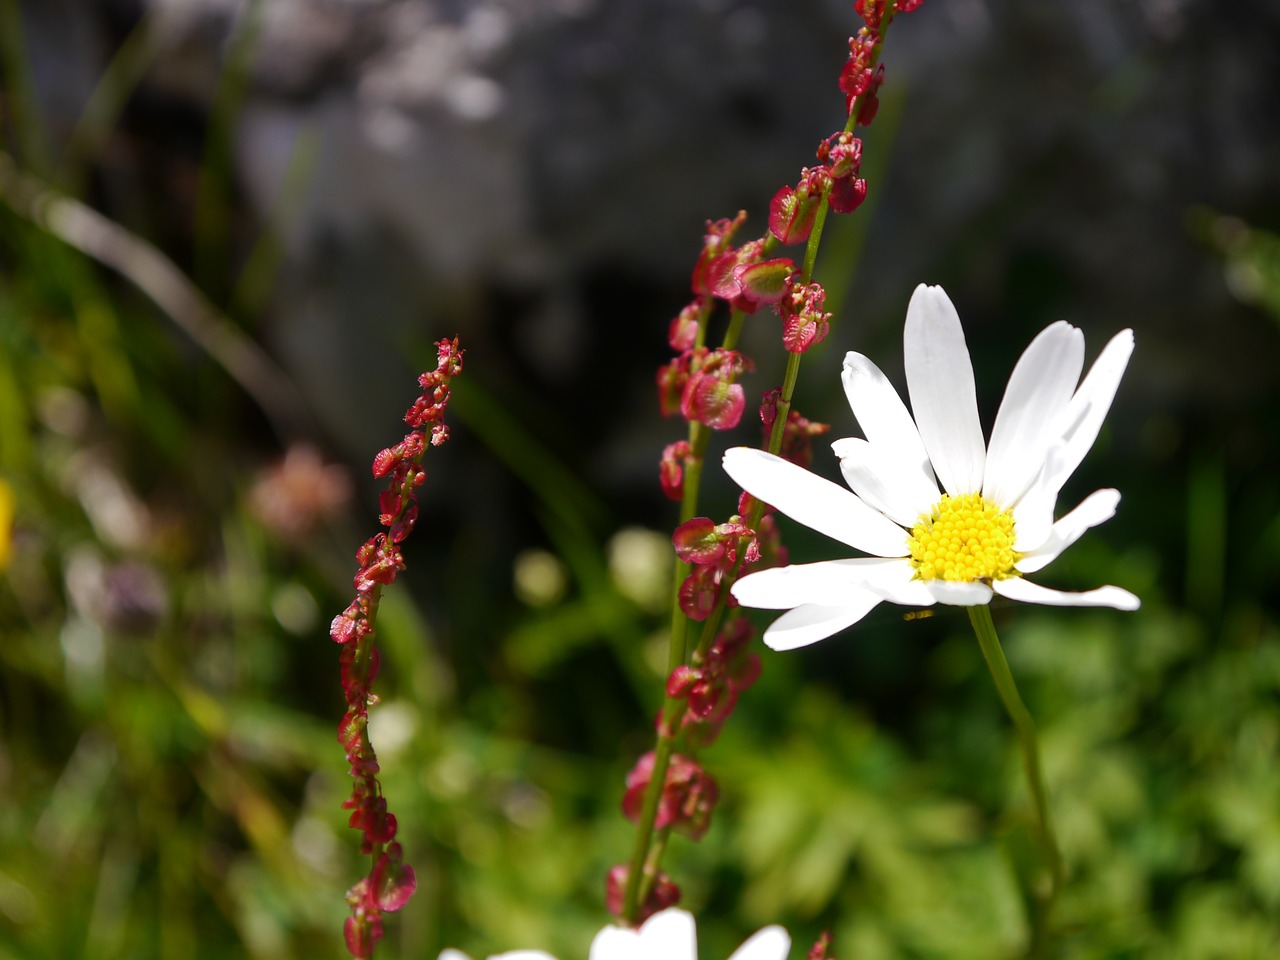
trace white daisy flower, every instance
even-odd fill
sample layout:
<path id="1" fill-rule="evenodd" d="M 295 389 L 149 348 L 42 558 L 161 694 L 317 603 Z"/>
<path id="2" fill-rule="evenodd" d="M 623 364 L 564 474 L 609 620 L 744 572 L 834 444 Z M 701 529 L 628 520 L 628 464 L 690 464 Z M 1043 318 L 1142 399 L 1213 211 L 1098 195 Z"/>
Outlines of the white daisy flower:
<path id="1" fill-rule="evenodd" d="M 1082 382 L 1084 335 L 1066 322 L 1053 323 L 1031 342 L 1012 372 L 987 445 L 983 442 L 970 359 L 958 314 L 942 288 L 919 285 L 909 303 L 904 333 L 905 371 L 914 418 L 878 366 L 854 351 L 846 355 L 842 377 L 848 400 L 866 439 L 846 438 L 832 444 L 851 491 L 757 448 L 733 448 L 724 455 L 724 469 L 743 489 L 789 517 L 870 556 L 767 569 L 741 578 L 731 592 L 743 606 L 787 610 L 764 634 L 766 644 L 776 650 L 794 649 L 824 639 L 859 621 L 882 600 L 915 607 L 940 603 L 974 607 L 989 602 L 993 595 L 1042 604 L 1137 609 L 1141 601 L 1128 591 L 1111 585 L 1077 594 L 1036 585 L 1023 577 L 1044 567 L 1088 530 L 1113 516 L 1121 495 L 1114 489 L 1098 490 L 1055 523 L 1053 514 L 1058 493 L 1094 442 L 1134 347 L 1131 329 L 1110 340 Z"/>
<path id="2" fill-rule="evenodd" d="M 695 921 L 691 914 L 679 909 L 672 908 L 653 914 L 637 931 L 608 925 L 596 935 L 590 947 L 589 960 L 696 960 L 697 954 Z M 774 925 L 762 929 L 746 941 L 731 956 L 728 960 L 785 960 L 790 950 L 790 937 L 782 927 Z M 555 960 L 544 952 L 524 950 L 493 956 L 488 960 Z M 469 960 L 464 953 L 450 949 L 440 954 L 439 960 Z"/>

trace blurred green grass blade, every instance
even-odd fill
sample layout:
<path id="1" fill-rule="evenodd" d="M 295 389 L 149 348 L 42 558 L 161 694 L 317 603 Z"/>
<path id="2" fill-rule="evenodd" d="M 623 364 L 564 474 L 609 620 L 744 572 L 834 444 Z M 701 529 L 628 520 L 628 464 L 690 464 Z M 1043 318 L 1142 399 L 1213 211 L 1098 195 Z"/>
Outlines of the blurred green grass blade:
<path id="1" fill-rule="evenodd" d="M 30 417 L 23 389 L 18 381 L 14 361 L 19 356 L 10 338 L 9 318 L 5 316 L 9 306 L 0 298 L 0 469 L 11 474 L 25 474 L 29 468 L 31 457 Z"/>
<path id="2" fill-rule="evenodd" d="M 4 105 L 11 119 L 11 125 L 24 162 L 30 168 L 39 172 L 50 170 L 50 152 L 31 79 L 31 72 L 26 50 L 25 33 L 19 0 L 0 0 L 0 74 L 6 94 Z"/>
<path id="3" fill-rule="evenodd" d="M 318 158 L 320 141 L 317 132 L 311 124 L 303 124 L 297 133 L 280 188 L 266 227 L 250 254 L 239 276 L 231 296 L 231 313 L 254 318 L 263 310 L 271 293 L 283 259 L 284 244 L 283 237 L 288 233 L 305 197 Z"/>
<path id="4" fill-rule="evenodd" d="M 563 548 L 573 543 L 591 546 L 592 566 L 603 568 L 595 533 L 605 525 L 607 510 L 595 494 L 522 424 L 471 372 L 457 385 L 451 400 L 451 409 L 504 465 L 543 502 L 548 512 L 548 521 L 543 522 L 549 533 Z M 579 575 L 595 576 L 595 572 L 581 568 L 583 553 L 574 547 L 564 557 Z"/>
<path id="5" fill-rule="evenodd" d="M 198 286 L 216 301 L 225 303 L 230 284 L 230 234 L 232 202 L 233 165 L 232 148 L 235 123 L 248 89 L 250 61 L 260 35 L 264 5 L 261 0 L 250 0 L 242 11 L 237 28 L 232 35 L 209 121 L 201 164 L 197 190 L 194 233 L 195 257 L 193 276 Z"/>
<path id="6" fill-rule="evenodd" d="M 62 189 L 74 196 L 82 195 L 87 169 L 99 159 L 130 97 L 155 61 L 160 49 L 153 23 L 154 13 L 147 12 L 117 49 L 85 105 L 68 139 L 60 175 L 56 181 Z"/>
<path id="7" fill-rule="evenodd" d="M 1186 597 L 1189 606 L 1207 617 L 1215 617 L 1222 603 L 1225 577 L 1227 500 L 1225 470 L 1222 455 L 1205 455 L 1191 464 L 1188 475 Z"/>

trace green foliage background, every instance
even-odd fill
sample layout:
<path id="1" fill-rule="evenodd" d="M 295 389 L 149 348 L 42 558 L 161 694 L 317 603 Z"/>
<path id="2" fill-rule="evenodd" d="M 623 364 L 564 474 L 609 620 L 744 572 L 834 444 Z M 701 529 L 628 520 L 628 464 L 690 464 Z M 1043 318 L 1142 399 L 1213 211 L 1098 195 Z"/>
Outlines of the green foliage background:
<path id="1" fill-rule="evenodd" d="M 348 788 L 335 730 L 342 706 L 327 620 L 346 605 L 355 546 L 375 529 L 376 497 L 368 485 L 322 525 L 292 539 L 272 535 L 248 507 L 253 480 L 276 452 L 260 415 L 229 376 L 178 335 L 138 292 L 0 203 L 0 474 L 16 498 L 12 556 L 0 584 L 0 958 L 342 957 L 343 892 L 364 870 L 340 805 Z M 411 573 L 387 593 L 380 620 L 383 666 L 375 743 L 419 892 L 394 919 L 380 956 L 431 957 L 450 944 L 479 955 L 524 946 L 577 957 L 603 922 L 602 876 L 629 851 L 633 833 L 618 812 L 625 772 L 647 745 L 661 687 L 664 580 L 647 592 L 609 562 L 609 543 L 639 522 L 666 536 L 654 504 L 629 517 L 563 463 L 552 432 L 528 421 L 474 349 L 451 410 L 457 438 L 428 456 L 434 489 L 407 552 Z M 1004 607 L 995 613 L 1010 661 L 1042 733 L 1044 760 L 1071 880 L 1058 910 L 1058 957 L 1235 960 L 1280 957 L 1280 644 L 1276 605 L 1280 529 L 1275 468 L 1275 384 L 1253 416 L 1260 456 L 1241 460 L 1190 412 L 1176 455 L 1158 458 L 1131 439 L 1167 429 L 1169 421 L 1134 422 L 1125 394 L 1076 483 L 1118 487 L 1126 496 L 1118 519 L 1090 535 L 1051 569 L 1058 585 L 1122 584 L 1144 598 L 1139 614 Z M 723 957 L 756 926 L 784 922 L 801 948 L 829 927 L 842 960 L 1019 957 L 1028 931 L 1018 877 L 1033 857 L 1016 746 L 963 615 L 906 621 L 889 609 L 827 644 L 785 656 L 761 650 L 766 669 L 705 759 L 724 796 L 703 842 L 673 841 L 668 866 L 698 917 L 704 957 Z M 1274 235 L 1200 213 L 1190 226 L 1262 325 L 1280 321 L 1280 276 Z M 226 266 L 224 229 L 206 221 L 192 258 L 207 293 L 249 332 L 274 241 L 264 233 L 249 277 Z M 506 536 L 456 518 L 486 511 L 450 459 L 487 462 L 524 490 L 535 530 Z M 9 28 L 5 78 L 11 136 L 26 167 L 76 194 L 77 175 L 54 176 L 36 119 L 21 116 L 23 63 Z M 849 428 L 838 393 L 818 384 L 845 349 L 863 347 L 849 324 L 801 374 L 806 413 Z M 564 587 L 535 603 L 511 588 L 518 553 L 531 543 L 557 560 Z M 126 595 L 99 597 L 109 609 L 77 607 L 73 581 L 99 570 L 119 572 Z M 1025 330 L 995 359 L 977 359 L 988 411 Z M 367 456 L 398 439 L 399 424 L 368 423 Z M 823 557 L 824 544 L 789 528 L 793 558 Z M 145 536 L 122 535 L 110 518 L 142 509 Z M 861 243 L 849 232 L 822 252 L 828 268 Z M 708 513 L 730 513 L 732 496 L 723 482 L 708 490 Z M 405 359 L 423 367 L 440 331 L 427 331 Z M 215 199 L 222 171 L 214 136 L 204 180 Z M 648 396 L 648 372 L 619 388 Z"/>

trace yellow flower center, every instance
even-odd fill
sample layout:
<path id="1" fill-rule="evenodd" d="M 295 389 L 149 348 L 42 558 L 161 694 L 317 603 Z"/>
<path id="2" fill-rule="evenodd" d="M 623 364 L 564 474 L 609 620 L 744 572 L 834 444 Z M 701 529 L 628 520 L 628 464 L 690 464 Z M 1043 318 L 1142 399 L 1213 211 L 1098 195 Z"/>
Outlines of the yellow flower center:
<path id="1" fill-rule="evenodd" d="M 921 580 L 937 579 L 970 582 L 1004 579 L 1018 575 L 1012 567 L 1021 557 L 1014 549 L 1014 522 L 1011 512 L 1001 510 L 978 493 L 953 497 L 945 493 L 929 514 L 922 515 L 912 529 L 908 542 L 911 563 Z"/>

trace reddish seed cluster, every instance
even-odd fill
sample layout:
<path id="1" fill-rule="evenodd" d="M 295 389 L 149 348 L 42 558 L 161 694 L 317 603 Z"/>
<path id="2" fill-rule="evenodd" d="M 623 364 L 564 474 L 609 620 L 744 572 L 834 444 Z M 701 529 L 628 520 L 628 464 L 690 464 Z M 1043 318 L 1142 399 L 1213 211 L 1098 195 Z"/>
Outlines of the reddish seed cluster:
<path id="1" fill-rule="evenodd" d="M 671 758 L 658 804 L 654 827 L 659 830 L 670 827 L 698 841 L 709 826 L 711 813 L 719 794 L 718 784 L 694 760 L 676 753 Z M 628 776 L 622 804 L 623 814 L 634 823 L 639 821 L 646 791 L 652 776 L 655 759 L 654 753 L 650 752 L 642 756 Z"/>
<path id="2" fill-rule="evenodd" d="M 828 424 L 808 420 L 791 408 L 784 427 L 781 447 L 779 453 L 780 457 L 807 468 L 812 464 L 812 441 L 814 437 L 825 435 L 831 429 Z M 760 408 L 763 436 L 766 442 L 770 438 L 777 416 L 777 409 L 781 393 L 779 387 L 763 394 Z"/>
<path id="3" fill-rule="evenodd" d="M 739 423 L 746 404 L 742 386 L 735 381 L 742 372 L 751 368 L 751 361 L 736 351 L 695 347 L 685 351 L 669 364 L 659 369 L 658 378 L 660 408 L 664 416 L 679 412 L 686 420 L 699 422 L 718 430 L 732 429 Z"/>
<path id="4" fill-rule="evenodd" d="M 655 913 L 679 903 L 681 898 L 681 891 L 665 872 L 659 872 L 653 882 L 648 894 L 640 904 L 635 921 L 637 925 Z M 625 890 L 630 871 L 628 866 L 624 864 L 611 867 L 606 877 L 606 907 L 615 916 L 622 916 Z"/>
<path id="5" fill-rule="evenodd" d="M 777 303 L 783 296 L 786 280 L 797 270 L 794 262 L 788 258 L 765 259 L 767 244 L 765 238 L 755 239 L 734 248 L 731 240 L 745 221 L 746 214 L 741 210 L 735 219 L 709 222 L 702 252 L 694 268 L 691 286 L 697 298 L 693 303 L 706 311 L 708 297 L 727 301 L 732 308 L 752 315 L 761 305 Z"/>
<path id="6" fill-rule="evenodd" d="M 671 540 L 680 560 L 693 566 L 679 589 L 679 602 L 684 615 L 699 622 L 706 620 L 720 599 L 720 587 L 727 576 L 738 567 L 740 558 L 743 564 L 754 564 L 760 557 L 760 548 L 755 532 L 747 526 L 742 515 L 734 515 L 728 522 L 719 524 L 706 517 L 693 518 L 677 527 Z M 725 602 L 732 604 L 732 597 L 725 596 Z"/>
<path id="7" fill-rule="evenodd" d="M 378 453 L 373 462 L 372 474 L 389 482 L 379 501 L 381 525 L 387 529 L 366 541 L 355 554 L 359 566 L 354 578 L 355 600 L 331 622 L 330 637 L 341 646 L 341 681 L 348 708 L 337 730 L 355 784 L 344 808 L 351 810 L 349 825 L 362 833 L 361 852 L 376 856 L 370 874 L 352 887 L 347 896 L 351 911 L 344 930 L 346 944 L 353 957 L 369 958 L 382 934 L 382 913 L 398 910 L 414 892 L 416 880 L 413 868 L 403 863 L 401 845 L 395 841 L 398 821 L 389 810 L 378 780 L 379 765 L 368 735 L 369 705 L 376 702 L 371 689 L 379 667 L 379 653 L 371 642 L 382 587 L 393 583 L 406 564 L 399 545 L 411 532 L 419 515 L 415 491 L 426 479 L 420 463 L 428 446 L 442 444 L 449 436 L 443 420 L 449 398 L 449 382 L 462 371 L 462 353 L 456 339 L 438 341 L 438 367 L 418 378 L 422 392 L 404 416 L 411 429 L 401 442 Z"/>
<path id="8" fill-rule="evenodd" d="M 829 331 L 829 322 L 832 315 L 823 311 L 826 291 L 817 283 L 797 284 L 790 277 L 785 284 L 785 292 L 777 308 L 783 323 L 783 342 L 788 352 L 803 353 L 824 339 Z"/>
<path id="9" fill-rule="evenodd" d="M 672 698 L 686 700 L 687 707 L 676 728 L 662 732 L 672 736 L 685 731 L 690 743 L 707 747 L 717 738 L 725 721 L 732 712 L 740 694 L 754 684 L 760 675 L 761 665 L 759 657 L 748 649 L 754 632 L 748 622 L 740 618 L 733 618 L 706 651 L 696 653 L 689 665 L 677 667 L 668 680 L 667 695 Z"/>

